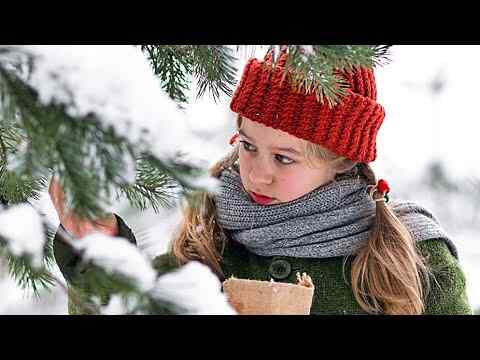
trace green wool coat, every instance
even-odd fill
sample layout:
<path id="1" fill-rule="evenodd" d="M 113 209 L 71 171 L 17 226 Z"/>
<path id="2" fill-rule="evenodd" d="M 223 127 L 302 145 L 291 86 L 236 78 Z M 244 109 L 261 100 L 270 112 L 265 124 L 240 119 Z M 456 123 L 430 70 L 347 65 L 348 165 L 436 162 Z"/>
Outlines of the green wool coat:
<path id="1" fill-rule="evenodd" d="M 296 283 L 296 272 L 305 272 L 310 275 L 314 283 L 315 289 L 311 313 L 317 315 L 365 314 L 356 301 L 350 285 L 346 280 L 350 281 L 351 258 L 347 260 L 344 268 L 344 257 L 335 257 L 323 259 L 299 258 L 280 256 L 267 257 L 255 255 L 236 242 L 231 240 L 227 243 L 223 256 L 222 268 L 226 278 L 233 276 L 240 278 L 260 280 Z M 451 253 L 445 242 L 440 239 L 430 239 L 418 243 L 419 251 L 428 258 L 428 262 L 434 278 L 430 282 L 430 290 L 427 297 L 425 309 L 425 314 L 472 314 L 472 310 L 469 304 L 466 293 L 466 279 L 458 261 Z M 87 283 L 83 281 L 91 266 L 81 261 L 68 245 L 58 239 L 58 234 L 54 241 L 54 252 L 57 263 L 68 284 L 77 293 L 88 294 L 89 289 Z M 154 267 L 160 274 L 173 270 L 179 266 L 170 254 L 163 254 L 153 260 Z M 123 237 L 136 244 L 135 236 L 125 223 L 117 216 L 119 227 L 119 236 Z M 69 300 L 69 314 L 81 314 L 87 312 L 78 310 Z"/>

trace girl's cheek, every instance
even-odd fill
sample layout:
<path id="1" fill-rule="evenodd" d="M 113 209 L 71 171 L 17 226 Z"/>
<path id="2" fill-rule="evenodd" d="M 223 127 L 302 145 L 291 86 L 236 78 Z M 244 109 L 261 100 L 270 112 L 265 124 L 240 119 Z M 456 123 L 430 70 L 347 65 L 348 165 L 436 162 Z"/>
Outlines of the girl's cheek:
<path id="1" fill-rule="evenodd" d="M 240 177 L 242 182 L 244 186 L 248 186 L 248 182 L 247 180 L 249 172 L 249 164 L 247 159 L 245 159 L 240 153 L 239 159 Z"/>
<path id="2" fill-rule="evenodd" d="M 278 179 L 278 183 L 279 187 L 278 189 L 279 197 L 284 201 L 290 201 L 298 198 L 302 190 L 302 185 L 296 177 L 286 177 Z"/>
<path id="3" fill-rule="evenodd" d="M 288 175 L 291 176 L 284 176 L 278 179 L 279 191 L 281 195 L 284 199 L 284 201 L 291 201 L 301 197 L 307 193 L 311 190 L 311 185 L 305 182 L 309 174 L 304 174 L 296 172 Z"/>

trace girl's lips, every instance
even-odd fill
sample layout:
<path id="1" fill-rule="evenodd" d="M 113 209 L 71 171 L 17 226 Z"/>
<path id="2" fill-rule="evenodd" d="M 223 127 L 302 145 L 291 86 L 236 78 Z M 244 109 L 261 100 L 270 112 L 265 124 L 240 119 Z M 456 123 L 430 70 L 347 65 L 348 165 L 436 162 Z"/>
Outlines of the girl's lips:
<path id="1" fill-rule="evenodd" d="M 273 201 L 274 199 L 252 192 L 250 192 L 251 195 L 254 201 L 262 205 L 265 205 Z"/>

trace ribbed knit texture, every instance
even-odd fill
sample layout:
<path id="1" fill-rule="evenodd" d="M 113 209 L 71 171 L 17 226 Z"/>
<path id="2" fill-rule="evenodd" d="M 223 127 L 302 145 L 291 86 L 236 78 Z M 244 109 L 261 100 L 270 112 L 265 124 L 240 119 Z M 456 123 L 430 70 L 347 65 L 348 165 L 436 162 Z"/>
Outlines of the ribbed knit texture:
<path id="1" fill-rule="evenodd" d="M 368 241 L 369 234 L 375 215 L 375 203 L 369 196 L 367 190 L 367 182 L 357 174 L 357 168 L 342 176 L 343 178 L 322 186 L 295 200 L 286 203 L 263 206 L 255 203 L 244 189 L 237 168 L 232 167 L 223 171 L 220 179 L 222 183 L 220 191 L 215 196 L 215 204 L 217 211 L 217 221 L 231 238 L 245 246 L 249 251 L 262 256 L 271 256 L 276 255 L 307 258 L 323 258 L 352 255 Z M 434 238 L 443 238 L 451 249 L 452 253 L 457 256 L 456 248 L 438 222 L 428 210 L 414 203 L 397 201 L 392 209 L 407 228 L 416 242 Z"/>
<path id="2" fill-rule="evenodd" d="M 295 91 L 287 79 L 283 81 L 286 53 L 282 53 L 276 65 L 272 71 L 270 54 L 262 61 L 252 58 L 247 62 L 239 84 L 236 89 L 230 105 L 231 110 L 241 115 L 270 127 L 281 130 L 302 139 L 321 145 L 337 154 L 353 160 L 367 163 L 376 159 L 376 136 L 385 116 L 385 112 L 382 106 L 376 102 L 377 94 L 374 72 L 370 69 L 358 67 L 349 73 L 340 73 L 351 86 L 347 90 L 347 95 L 343 97 L 340 104 L 330 108 L 327 102 L 320 103 L 313 93 L 307 94 Z"/>

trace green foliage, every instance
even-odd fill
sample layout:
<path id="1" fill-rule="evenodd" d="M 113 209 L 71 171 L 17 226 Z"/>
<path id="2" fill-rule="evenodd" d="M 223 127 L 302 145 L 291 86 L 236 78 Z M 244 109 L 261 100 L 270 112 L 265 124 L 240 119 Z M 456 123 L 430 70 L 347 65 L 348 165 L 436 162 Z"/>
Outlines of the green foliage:
<path id="1" fill-rule="evenodd" d="M 142 45 L 141 48 L 147 55 L 151 63 L 154 72 L 160 79 L 162 84 L 162 88 L 168 93 L 171 98 L 181 103 L 187 103 L 187 97 L 184 93 L 190 89 L 192 77 L 196 79 L 198 85 L 197 97 L 202 97 L 207 89 L 216 101 L 219 100 L 221 93 L 231 96 L 232 92 L 232 88 L 235 83 L 235 77 L 236 69 L 233 64 L 235 60 L 232 49 L 223 45 Z"/>
<path id="2" fill-rule="evenodd" d="M 166 46 L 142 45 L 141 49 L 147 54 L 152 66 L 154 74 L 161 79 L 162 87 L 171 98 L 179 102 L 187 102 L 187 98 L 185 94 L 189 87 L 193 64 L 192 59 L 188 52 L 188 47 L 176 46 Z"/>
<path id="3" fill-rule="evenodd" d="M 89 219 L 105 215 L 103 210 L 120 194 L 126 196 L 132 205 L 142 209 L 151 206 L 156 210 L 161 206 L 169 206 L 168 196 L 173 194 L 174 182 L 187 190 L 193 187 L 191 179 L 201 174 L 202 170 L 181 163 L 180 157 L 169 159 L 156 159 L 142 141 L 132 143 L 115 132 L 114 128 L 103 123 L 93 114 L 75 117 L 66 112 L 66 107 L 75 103 L 73 98 L 69 104 L 55 103 L 46 106 L 38 101 L 38 94 L 25 81 L 34 65 L 34 59 L 26 53 L 8 48 L 2 48 L 0 55 L 11 52 L 18 56 L 5 57 L 10 61 L 0 59 L 0 126 L 2 130 L 0 137 L 0 196 L 11 203 L 22 202 L 29 198 L 36 198 L 45 185 L 52 170 L 57 175 L 66 194 L 67 206 L 80 216 Z M 221 45 L 144 45 L 140 47 L 148 56 L 155 72 L 160 78 L 169 96 L 180 102 L 187 101 L 184 92 L 188 87 L 191 75 L 196 78 L 198 85 L 198 96 L 203 96 L 207 89 L 217 100 L 221 93 L 231 95 L 235 82 L 234 51 L 232 47 Z M 306 54 L 301 45 L 288 46 L 288 63 L 295 71 L 292 80 L 297 87 L 316 92 L 321 99 L 325 98 L 333 103 L 338 95 L 345 90 L 333 69 L 346 69 L 356 65 L 373 66 L 385 56 L 386 48 L 377 46 L 313 45 L 311 53 Z M 136 183 L 132 185 L 124 176 L 131 163 L 138 164 Z"/>
<path id="4" fill-rule="evenodd" d="M 120 187 L 119 191 L 127 197 L 131 204 L 141 210 L 146 210 L 149 204 L 155 212 L 159 211 L 160 207 L 166 208 L 170 208 L 174 206 L 173 200 L 176 194 L 174 190 L 178 188 L 178 183 L 171 177 L 150 161 L 151 157 L 147 156 L 142 156 L 137 162 L 137 177 L 134 184 L 127 184 Z"/>
<path id="5" fill-rule="evenodd" d="M 74 279 L 68 290 L 70 300 L 74 308 L 81 313 L 88 314 L 101 314 L 101 307 L 107 305 L 112 296 L 119 296 L 126 304 L 127 314 L 179 314 L 186 311 L 173 303 L 156 298 L 151 292 L 142 291 L 138 286 L 129 279 L 118 273 L 107 271 L 92 263 L 86 265 L 87 271 L 85 271 L 80 279 Z M 31 257 L 27 255 L 20 256 L 12 254 L 7 246 L 7 239 L 0 237 L 0 257 L 7 259 L 9 274 L 23 290 L 32 290 L 34 296 L 39 297 L 44 290 L 50 290 L 52 285 L 57 284 L 63 286 L 60 281 L 51 273 L 55 262 L 53 251 L 53 239 L 56 232 L 49 229 L 46 232 L 47 239 L 44 246 L 44 255 L 43 262 L 40 267 L 33 266 Z M 59 241 L 70 241 L 61 232 L 57 239 Z M 77 253 L 82 256 L 81 252 Z"/>
<path id="6" fill-rule="evenodd" d="M 6 245 L 7 239 L 1 238 L 0 236 L 0 257 L 5 258 L 7 261 L 9 269 L 9 274 L 23 290 L 32 290 L 34 295 L 38 297 L 42 290 L 49 290 L 54 283 L 55 282 L 51 274 L 51 269 L 54 265 L 55 261 L 53 253 L 53 240 L 54 234 L 52 231 L 45 228 L 45 232 L 46 240 L 43 251 L 44 256 L 42 266 L 39 268 L 32 266 L 31 257 L 27 255 L 18 256 L 11 253 Z"/>
<path id="7" fill-rule="evenodd" d="M 389 62 L 389 46 L 383 45 L 290 45 L 286 46 L 270 45 L 267 51 L 272 51 L 275 65 L 282 48 L 287 51 L 286 74 L 294 87 L 299 91 L 314 92 L 321 103 L 325 100 L 332 106 L 338 103 L 345 92 L 348 85 L 338 74 L 337 70 L 350 71 L 356 66 L 372 68 Z M 235 83 L 235 74 L 237 70 L 234 65 L 236 58 L 232 48 L 224 45 L 141 45 L 142 50 L 147 54 L 155 74 L 160 78 L 163 88 L 172 98 L 180 103 L 187 103 L 185 92 L 190 89 L 192 76 L 198 81 L 197 97 L 202 97 L 207 88 L 216 102 L 222 93 L 231 97 Z M 242 50 L 253 53 L 256 46 L 236 46 L 237 55 Z"/>
<path id="8" fill-rule="evenodd" d="M 195 65 L 194 70 L 194 74 L 198 82 L 198 88 L 197 97 L 202 97 L 207 88 L 215 100 L 219 99 L 221 92 L 230 97 L 233 93 L 232 88 L 235 84 L 235 74 L 237 70 L 233 65 L 235 58 L 232 53 L 231 49 L 225 46 L 192 46 L 193 61 Z"/>
<path id="9" fill-rule="evenodd" d="M 8 206 L 39 198 L 53 172 L 59 179 L 66 196 L 66 207 L 85 219 L 95 219 L 106 215 L 104 209 L 121 196 L 125 196 L 133 206 L 143 210 L 151 206 L 156 212 L 162 207 L 171 207 L 176 195 L 195 199 L 195 191 L 202 188 L 194 182 L 205 170 L 187 163 L 181 153 L 169 159 L 155 157 L 149 150 L 149 144 L 140 139 L 135 143 L 118 134 L 113 127 L 104 123 L 93 113 L 82 116 L 74 116 L 65 109 L 76 106 L 74 97 L 46 105 L 40 102 L 37 91 L 29 85 L 27 80 L 35 66 L 35 58 L 20 47 L 0 46 L 0 202 Z M 236 55 L 233 47 L 222 45 L 142 45 L 141 49 L 150 61 L 154 74 L 158 77 L 165 92 L 179 104 L 184 104 L 193 79 L 197 82 L 197 98 L 208 92 L 217 102 L 224 95 L 231 96 L 236 82 Z M 327 100 L 333 106 L 345 92 L 345 86 L 335 70 L 348 70 L 357 65 L 372 67 L 382 63 L 387 55 L 388 46 L 312 45 L 311 53 L 299 45 L 289 45 L 288 49 L 287 68 L 290 72 L 288 78 L 299 91 L 314 92 L 321 101 Z M 179 310 L 164 301 L 158 301 L 148 294 L 141 293 L 135 286 L 114 274 L 109 274 L 98 268 L 83 279 L 89 283 L 91 292 L 105 301 L 107 294 L 118 294 L 129 302 L 132 313 L 148 312 L 154 308 L 156 313 L 171 313 Z M 57 281 L 50 271 L 53 262 L 51 229 L 49 230 L 41 269 L 32 268 L 29 257 L 18 257 L 8 252 L 5 239 L 0 239 L 0 254 L 8 259 L 10 273 L 23 288 L 32 288 L 35 294 Z M 73 301 L 95 313 L 99 307 L 93 300 L 71 289 Z M 131 164 L 136 164 L 136 176 L 133 184 L 125 175 Z M 270 46 L 277 60 L 280 46 Z M 236 50 L 253 50 L 255 46 L 238 46 Z"/>
<path id="10" fill-rule="evenodd" d="M 5 166 L 0 166 L 0 197 L 11 204 L 22 203 L 30 199 L 38 199 L 40 191 L 44 189 L 46 185 L 45 178 L 39 178 L 29 177 L 25 174 L 18 174 L 14 172 L 7 171 Z"/>
<path id="11" fill-rule="evenodd" d="M 331 106 L 338 104 L 342 97 L 345 96 L 348 85 L 337 72 L 342 71 L 350 72 L 354 67 L 363 66 L 361 67 L 371 68 L 388 62 L 388 52 L 389 46 L 341 45 L 312 45 L 308 46 L 298 45 L 291 45 L 284 48 L 288 54 L 285 66 L 285 73 L 287 78 L 297 91 L 303 91 L 307 93 L 314 92 L 320 102 L 326 101 Z M 281 52 L 278 46 L 271 45 L 269 50 L 273 52 L 274 61 L 273 66 L 277 63 L 279 56 Z"/>
<path id="12" fill-rule="evenodd" d="M 9 91 L 8 83 L 4 81 L 0 81 L 0 180 L 0 197 L 7 203 L 13 204 L 25 202 L 29 199 L 38 199 L 39 193 L 45 186 L 45 182 L 43 178 L 33 177 L 29 167 L 31 158 L 21 159 L 22 153 L 22 149 L 27 146 L 26 135 L 19 123 L 18 110 L 14 97 Z M 8 169 L 8 165 L 21 169 L 20 173 Z M 0 80 L 2 79 L 0 72 Z"/>
<path id="13" fill-rule="evenodd" d="M 160 205 L 167 204 L 167 194 L 162 188 L 170 189 L 176 181 L 181 185 L 189 185 L 183 179 L 190 170 L 187 164 L 170 169 L 162 175 L 159 170 L 168 168 L 168 161 L 175 162 L 179 159 L 155 159 L 156 169 L 148 168 L 148 164 L 141 158 L 156 158 L 148 152 L 147 145 L 140 140 L 136 143 L 132 143 L 124 137 L 117 134 L 113 127 L 104 124 L 93 114 L 75 118 L 67 113 L 64 104 L 51 104 L 46 106 L 40 103 L 36 92 L 21 79 L 18 74 L 6 70 L 0 61 L 0 97 L 9 100 L 2 103 L 3 114 L 1 120 L 2 126 L 21 130 L 17 133 L 12 132 L 17 142 L 16 146 L 7 149 L 0 171 L 0 184 L 6 185 L 0 194 L 9 202 L 19 202 L 31 197 L 37 198 L 52 170 L 58 177 L 66 195 L 67 207 L 83 218 L 94 219 L 105 215 L 103 209 L 112 202 L 113 195 L 124 194 L 133 205 L 145 210 L 148 202 L 156 211 Z M 140 166 L 137 170 L 137 183 L 131 185 L 124 175 L 129 164 L 137 162 Z M 15 113 L 15 116 L 6 117 Z"/>
<path id="14" fill-rule="evenodd" d="M 151 205 L 156 212 L 162 206 L 169 206 L 171 192 L 178 184 L 176 177 L 184 178 L 173 168 L 163 174 L 160 169 L 167 168 L 163 160 L 156 159 L 155 167 L 145 160 L 146 146 L 142 143 L 133 144 L 115 133 L 114 129 L 105 125 L 93 114 L 78 118 L 70 116 L 66 111 L 66 104 L 56 103 L 45 106 L 38 99 L 38 93 L 25 82 L 34 61 L 27 56 L 26 63 L 30 66 L 23 66 L 20 57 L 1 58 L 12 49 L 1 49 L 0 55 L 0 198 L 3 204 L 9 206 L 39 198 L 40 192 L 44 190 L 52 171 L 58 176 L 66 195 L 67 207 L 86 219 L 93 219 L 104 215 L 103 209 L 109 202 L 113 195 L 127 197 L 131 204 L 143 210 Z M 8 252 L 5 238 L 0 245 L 0 249 L 8 264 L 10 274 L 22 288 L 31 289 L 37 297 L 40 290 L 49 288 L 55 281 L 49 271 L 49 265 L 54 261 L 51 249 L 51 236 L 45 249 L 44 267 L 40 269 L 33 268 L 28 257 L 18 257 Z M 124 177 L 125 170 L 129 161 L 135 162 L 136 158 L 138 166 L 135 184 L 131 184 Z M 12 58 L 18 62 L 12 63 Z M 153 159 L 154 155 L 147 155 Z"/>
<path id="15" fill-rule="evenodd" d="M 70 307 L 74 312 L 93 314 L 100 314 L 102 311 L 102 307 L 108 305 L 109 301 L 115 296 L 119 296 L 126 305 L 125 309 L 127 314 L 176 314 L 184 313 L 186 310 L 164 299 L 159 299 L 155 295 L 156 292 L 142 289 L 129 278 L 119 272 L 107 270 L 98 265 L 95 261 L 89 261 L 83 260 L 84 262 L 78 265 L 83 270 L 80 270 L 81 276 L 76 276 L 70 280 L 69 293 L 69 297 L 72 303 Z M 74 253 L 83 259 L 83 251 L 78 249 L 71 245 L 75 240 L 71 238 L 69 234 L 64 231 L 60 230 L 57 235 L 57 240 L 66 243 Z"/>
<path id="16" fill-rule="evenodd" d="M 82 279 L 72 285 L 71 294 L 73 293 L 73 307 L 83 312 L 87 309 L 88 314 L 101 314 L 101 307 L 107 306 L 109 302 L 115 296 L 119 296 L 125 305 L 125 315 L 152 314 L 180 314 L 184 310 L 170 302 L 157 299 L 150 292 L 141 290 L 130 280 L 117 273 L 107 272 L 102 268 L 93 264 L 87 264 L 88 270 L 82 275 Z"/>

